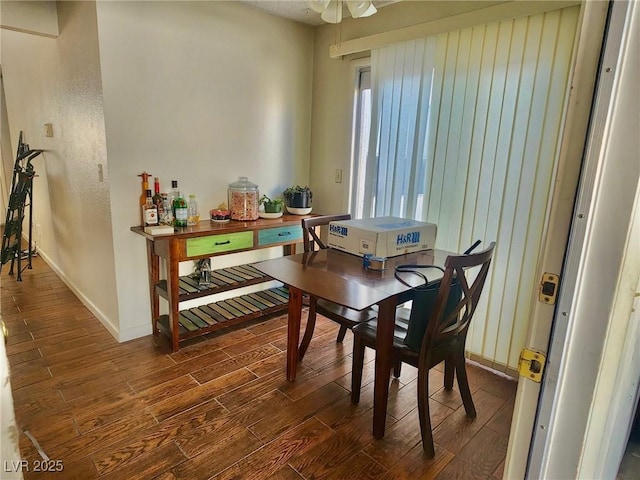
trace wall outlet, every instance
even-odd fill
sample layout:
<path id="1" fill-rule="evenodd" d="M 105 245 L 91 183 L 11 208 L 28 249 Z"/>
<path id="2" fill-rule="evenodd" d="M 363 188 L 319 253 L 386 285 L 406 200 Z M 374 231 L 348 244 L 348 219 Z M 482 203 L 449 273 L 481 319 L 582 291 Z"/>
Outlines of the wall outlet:
<path id="1" fill-rule="evenodd" d="M 342 169 L 336 169 L 335 172 L 335 183 L 342 183 Z"/>
<path id="2" fill-rule="evenodd" d="M 45 136 L 48 137 L 53 137 L 53 128 L 52 123 L 46 123 L 44 124 L 45 132 Z"/>
<path id="3" fill-rule="evenodd" d="M 104 175 L 103 166 L 102 164 L 98 164 L 98 180 L 99 182 L 103 182 L 104 180 Z"/>

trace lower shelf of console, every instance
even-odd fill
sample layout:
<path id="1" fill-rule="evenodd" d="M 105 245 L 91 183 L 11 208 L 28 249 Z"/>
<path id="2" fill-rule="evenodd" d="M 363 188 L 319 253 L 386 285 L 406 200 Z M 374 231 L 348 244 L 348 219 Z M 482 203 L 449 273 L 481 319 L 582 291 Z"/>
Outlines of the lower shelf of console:
<path id="1" fill-rule="evenodd" d="M 179 312 L 178 326 L 179 340 L 184 340 L 226 328 L 268 314 L 286 310 L 288 306 L 289 291 L 286 287 L 280 286 L 215 302 L 185 310 Z M 170 337 L 173 335 L 168 315 L 162 315 L 157 320 L 157 326 L 159 330 Z"/>

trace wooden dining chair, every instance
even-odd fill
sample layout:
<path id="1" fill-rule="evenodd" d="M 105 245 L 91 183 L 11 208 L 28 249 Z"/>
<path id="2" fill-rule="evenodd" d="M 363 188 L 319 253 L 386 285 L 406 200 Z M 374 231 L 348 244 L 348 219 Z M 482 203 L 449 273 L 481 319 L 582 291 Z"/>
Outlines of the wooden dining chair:
<path id="1" fill-rule="evenodd" d="M 377 317 L 377 309 L 372 307 L 361 311 L 354 310 L 326 300 L 310 296 L 309 301 L 309 312 L 305 331 L 299 348 L 298 359 L 302 360 L 311 341 L 315 327 L 317 314 L 320 314 L 339 324 L 340 328 L 336 342 L 342 342 L 348 329 L 363 322 L 367 322 Z M 321 239 L 320 228 L 334 221 L 348 220 L 352 217 L 348 214 L 338 214 L 312 217 L 302 219 L 304 252 L 310 252 L 328 247 Z"/>
<path id="2" fill-rule="evenodd" d="M 393 347 L 393 362 L 401 361 L 418 368 L 417 397 L 421 432 L 424 452 L 432 459 L 435 455 L 429 410 L 429 388 L 428 379 L 429 369 L 443 361 L 445 362 L 444 388 L 448 390 L 452 389 L 455 374 L 467 416 L 475 419 L 476 413 L 467 378 L 464 352 L 467 332 L 485 283 L 495 244 L 493 241 L 486 250 L 473 254 L 451 255 L 446 258 L 444 275 L 437 285 L 416 290 L 412 306 L 409 314 L 402 310 L 397 310 Z M 353 327 L 354 339 L 351 400 L 354 405 L 359 402 L 365 347 L 376 349 L 376 321 Z M 469 283 L 468 272 L 473 281 Z"/>

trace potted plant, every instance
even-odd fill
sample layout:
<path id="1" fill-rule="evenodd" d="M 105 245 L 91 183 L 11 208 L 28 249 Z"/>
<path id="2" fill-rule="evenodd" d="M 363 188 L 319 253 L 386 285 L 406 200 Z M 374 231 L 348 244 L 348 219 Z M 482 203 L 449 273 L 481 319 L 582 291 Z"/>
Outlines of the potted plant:
<path id="1" fill-rule="evenodd" d="M 265 213 L 278 213 L 282 212 L 283 208 L 283 200 L 279 198 L 272 199 L 265 195 L 263 195 L 259 202 L 260 205 L 263 205 Z"/>
<path id="2" fill-rule="evenodd" d="M 284 190 L 283 195 L 287 207 L 299 209 L 310 209 L 312 205 L 312 192 L 309 186 L 293 186 L 295 187 L 290 187 Z"/>

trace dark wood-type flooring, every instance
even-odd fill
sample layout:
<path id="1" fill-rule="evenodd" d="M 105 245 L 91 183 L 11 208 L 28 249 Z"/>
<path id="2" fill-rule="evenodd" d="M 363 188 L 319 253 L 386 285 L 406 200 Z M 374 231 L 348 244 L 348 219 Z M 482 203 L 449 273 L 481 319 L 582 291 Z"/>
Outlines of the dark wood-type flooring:
<path id="1" fill-rule="evenodd" d="M 286 316 L 280 316 L 198 341 L 171 354 L 167 339 L 150 336 L 119 344 L 44 262 L 36 256 L 31 270 L 24 270 L 22 283 L 7 275 L 8 266 L 4 265 L 1 281 L 2 315 L 10 331 L 7 347 L 18 428 L 31 433 L 51 460 L 62 460 L 64 472 L 47 474 L 24 471 L 25 478 L 84 479 L 224 479 L 228 478 L 319 479 L 500 479 L 502 475 L 517 383 L 474 366 L 469 367 L 470 382 L 478 415 L 474 421 L 466 419 L 458 392 L 446 393 L 442 388 L 442 372 L 435 368 L 430 374 L 433 393 L 430 402 L 436 449 L 435 460 L 423 457 L 416 405 L 416 370 L 404 364 L 401 379 L 391 381 L 386 437 L 377 441 L 372 437 L 373 352 L 367 352 L 360 405 L 352 406 L 349 399 L 352 337 L 349 333 L 343 344 L 336 344 L 337 325 L 319 317 L 315 336 L 294 383 L 285 380 Z M 41 457 L 25 434 L 20 435 L 20 447 L 23 458 L 32 462 Z"/>

